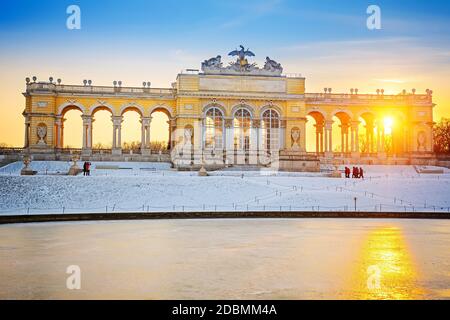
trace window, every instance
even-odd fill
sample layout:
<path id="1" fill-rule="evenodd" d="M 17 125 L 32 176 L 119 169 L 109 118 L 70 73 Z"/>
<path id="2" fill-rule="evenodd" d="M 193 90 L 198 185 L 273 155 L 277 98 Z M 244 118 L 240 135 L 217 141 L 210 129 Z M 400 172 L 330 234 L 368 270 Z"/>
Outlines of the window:
<path id="1" fill-rule="evenodd" d="M 251 120 L 251 116 L 250 112 L 246 109 L 240 109 L 235 112 L 234 119 L 234 141 L 235 149 L 248 151 L 250 148 L 250 142 Z"/>
<path id="2" fill-rule="evenodd" d="M 279 150 L 280 146 L 280 141 L 279 143 L 280 135 L 280 123 L 279 114 L 275 110 L 269 109 L 264 112 L 262 116 L 262 123 L 261 125 L 263 137 L 263 146 L 264 150 L 269 151 L 275 151 Z"/>
<path id="3" fill-rule="evenodd" d="M 216 108 L 211 108 L 206 112 L 206 116 L 204 121 L 205 133 L 205 148 L 210 149 L 223 149 L 223 115 L 220 109 Z"/>

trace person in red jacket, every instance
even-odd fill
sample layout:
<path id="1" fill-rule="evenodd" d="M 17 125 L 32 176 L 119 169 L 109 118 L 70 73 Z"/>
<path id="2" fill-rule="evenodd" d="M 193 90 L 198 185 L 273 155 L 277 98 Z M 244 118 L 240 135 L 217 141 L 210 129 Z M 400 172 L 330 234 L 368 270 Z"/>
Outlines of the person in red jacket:
<path id="1" fill-rule="evenodd" d="M 362 167 L 360 167 L 359 170 L 359 177 L 363 179 L 364 179 L 364 172 Z"/>
<path id="2" fill-rule="evenodd" d="M 90 176 L 90 171 L 91 163 L 90 162 L 86 162 L 86 168 L 87 176 Z"/>

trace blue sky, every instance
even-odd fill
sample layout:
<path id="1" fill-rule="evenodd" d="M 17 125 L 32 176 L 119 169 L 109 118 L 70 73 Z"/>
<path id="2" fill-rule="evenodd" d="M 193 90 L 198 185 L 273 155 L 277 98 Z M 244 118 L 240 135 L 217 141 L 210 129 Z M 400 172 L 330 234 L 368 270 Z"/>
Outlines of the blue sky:
<path id="1" fill-rule="evenodd" d="M 363 38 L 404 37 L 420 38 L 427 41 L 439 41 L 443 38 L 448 38 L 450 30 L 450 5 L 448 1 L 359 1 L 339 1 L 335 0 L 313 1 L 277 0 L 195 0 L 191 1 L 175 0 L 156 1 L 140 0 L 125 1 L 113 0 L 52 1 L 11 0 L 2 2 L 0 13 L 0 38 L 2 42 L 19 41 L 15 45 L 28 45 L 24 43 L 50 42 L 54 45 L 65 45 L 69 42 L 83 44 L 119 41 L 123 44 L 146 43 L 150 48 L 164 44 L 171 46 L 176 45 L 186 49 L 197 50 L 228 48 L 242 42 L 251 47 L 258 48 L 288 46 L 294 43 L 316 41 L 359 39 Z M 365 29 L 366 9 L 369 4 L 377 4 L 382 8 L 383 30 L 375 32 Z M 69 4 L 76 4 L 80 6 L 82 14 L 82 30 L 74 32 L 65 28 L 66 15 L 65 10 Z"/>
<path id="2" fill-rule="evenodd" d="M 416 88 L 419 94 L 429 87 L 435 91 L 436 117 L 450 116 L 450 91 L 447 86 L 450 72 L 450 1 L 387 0 L 355 1 L 324 0 L 320 1 L 284 0 L 163 0 L 80 0 L 2 0 L 0 6 L 0 102 L 3 117 L 0 121 L 2 131 L 8 133 L 22 127 L 22 120 L 24 78 L 36 75 L 42 81 L 50 76 L 63 79 L 63 83 L 81 84 L 84 79 L 91 79 L 95 85 L 111 85 L 113 80 L 122 80 L 125 86 L 140 86 L 143 81 L 151 81 L 154 87 L 169 87 L 181 70 L 188 68 L 199 68 L 202 60 L 221 54 L 225 63 L 230 60 L 225 54 L 242 44 L 256 53 L 255 62 L 262 64 L 267 55 L 283 64 L 286 73 L 300 73 L 305 76 L 308 92 L 321 92 L 323 87 L 332 87 L 334 92 L 348 92 L 350 88 L 359 88 L 361 92 L 374 92 L 379 88 L 384 88 L 388 94 Z M 381 7 L 382 30 L 369 31 L 366 27 L 366 9 L 371 3 Z M 81 7 L 81 30 L 67 30 L 66 25 L 66 8 L 73 3 Z"/>

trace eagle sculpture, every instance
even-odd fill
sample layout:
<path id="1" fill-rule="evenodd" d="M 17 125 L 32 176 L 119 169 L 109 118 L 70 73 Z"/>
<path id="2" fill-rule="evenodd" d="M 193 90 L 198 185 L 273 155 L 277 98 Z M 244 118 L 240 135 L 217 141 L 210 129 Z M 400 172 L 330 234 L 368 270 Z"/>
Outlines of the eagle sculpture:
<path id="1" fill-rule="evenodd" d="M 240 60 L 246 59 L 244 58 L 247 56 L 254 56 L 256 55 L 252 52 L 248 50 L 250 49 L 245 50 L 245 49 L 241 44 L 240 46 L 241 50 L 235 50 L 229 53 L 229 56 L 238 56 Z"/>
<path id="2" fill-rule="evenodd" d="M 230 56 L 238 56 L 240 66 L 243 67 L 244 67 L 249 64 L 248 63 L 247 59 L 245 57 L 249 56 L 250 57 L 255 56 L 255 54 L 247 49 L 246 51 L 245 49 L 241 44 L 240 46 L 241 50 L 237 50 L 237 49 L 233 51 L 228 54 Z"/>

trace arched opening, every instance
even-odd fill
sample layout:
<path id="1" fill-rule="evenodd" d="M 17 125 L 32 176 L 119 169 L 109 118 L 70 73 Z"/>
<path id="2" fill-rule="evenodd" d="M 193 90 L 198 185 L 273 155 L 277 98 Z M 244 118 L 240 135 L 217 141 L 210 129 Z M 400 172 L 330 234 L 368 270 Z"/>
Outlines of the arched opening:
<path id="1" fill-rule="evenodd" d="M 250 111 L 244 108 L 242 108 L 237 110 L 234 114 L 234 121 L 233 119 L 234 127 L 234 146 L 235 150 L 246 151 L 250 151 L 250 142 L 252 122 L 251 115 Z"/>
<path id="2" fill-rule="evenodd" d="M 366 155 L 372 154 L 377 152 L 377 143 L 376 136 L 377 138 L 376 129 L 376 125 L 375 116 L 371 113 L 363 113 L 359 119 L 359 132 L 358 136 L 359 144 L 359 152 Z"/>
<path id="3" fill-rule="evenodd" d="M 222 150 L 224 146 L 223 142 L 224 126 L 223 113 L 219 108 L 213 107 L 206 110 L 205 117 L 203 125 L 204 127 L 204 145 L 205 149 L 216 150 Z"/>
<path id="4" fill-rule="evenodd" d="M 111 117 L 112 115 L 111 111 L 107 108 L 103 107 L 99 107 L 94 110 L 92 114 L 92 148 L 97 150 L 108 149 L 112 149 L 112 130 L 113 126 Z"/>
<path id="5" fill-rule="evenodd" d="M 383 129 L 384 127 L 384 141 L 383 138 L 381 142 L 385 141 L 384 142 L 384 148 L 383 152 L 391 155 L 395 154 L 400 155 L 401 153 L 411 151 L 408 147 L 408 131 L 412 129 L 405 125 L 405 120 L 402 114 L 393 112 L 392 114 L 388 113 L 382 118 L 378 121 L 382 121 L 383 127 L 380 132 L 383 133 Z"/>
<path id="6" fill-rule="evenodd" d="M 131 107 L 124 110 L 122 114 L 121 139 L 121 146 L 123 153 L 137 153 L 141 151 L 142 129 L 141 120 L 142 116 L 140 110 L 133 107 Z"/>
<path id="7" fill-rule="evenodd" d="M 61 113 L 62 117 L 62 121 L 61 140 L 59 145 L 64 148 L 82 148 L 82 136 L 83 128 L 82 111 L 79 107 L 75 106 L 67 106 Z"/>
<path id="8" fill-rule="evenodd" d="M 324 133 L 325 117 L 321 112 L 313 111 L 308 113 L 307 117 L 308 121 L 306 125 L 307 150 L 313 150 L 317 153 L 323 153 L 325 149 L 324 138 Z"/>
<path id="9" fill-rule="evenodd" d="M 278 151 L 280 148 L 280 117 L 277 111 L 271 109 L 267 109 L 262 115 L 261 130 L 262 128 L 262 139 L 263 137 L 262 144 L 263 150 L 270 152 L 273 151 Z"/>
<path id="10" fill-rule="evenodd" d="M 163 109 L 155 109 L 151 115 L 152 119 L 150 129 L 150 146 L 151 150 L 158 151 L 162 151 L 170 149 L 170 125 L 169 123 L 170 119 L 170 115 L 167 110 Z"/>
<path id="11" fill-rule="evenodd" d="M 343 112 L 337 112 L 333 117 L 332 133 L 333 137 L 332 142 L 333 146 L 332 148 L 333 152 L 339 153 L 343 153 L 342 154 L 351 152 L 351 143 L 350 139 L 351 123 L 351 117 L 347 113 Z"/>

